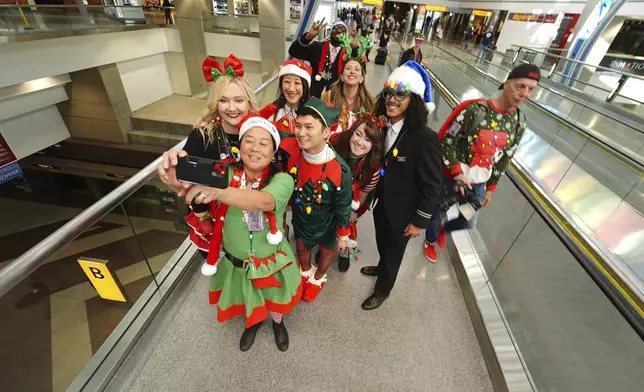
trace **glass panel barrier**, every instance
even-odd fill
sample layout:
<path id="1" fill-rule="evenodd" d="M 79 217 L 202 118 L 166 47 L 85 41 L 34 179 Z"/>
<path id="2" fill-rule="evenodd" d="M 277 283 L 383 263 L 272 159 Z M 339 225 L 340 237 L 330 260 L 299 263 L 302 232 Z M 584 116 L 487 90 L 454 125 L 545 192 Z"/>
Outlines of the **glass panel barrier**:
<path id="1" fill-rule="evenodd" d="M 87 380 L 77 377 L 90 361 L 93 366 L 99 366 L 136 318 L 136 314 L 128 314 L 129 309 L 140 309 L 152 295 L 169 291 L 168 276 L 176 276 L 179 263 L 178 251 L 185 251 L 188 228 L 184 221 L 188 206 L 156 178 L 156 166 L 150 166 L 137 173 L 133 170 L 131 181 L 145 171 L 150 179 L 123 195 L 124 199 L 89 228 L 79 233 L 71 220 L 84 215 L 114 191 L 129 175 L 110 175 L 103 172 L 86 175 L 63 173 L 61 168 L 43 164 L 31 166 L 22 161 L 23 175 L 0 185 L 0 219 L 4 223 L 0 229 L 0 274 L 14 267 L 12 262 L 64 231 L 77 237 L 49 257 L 35 270 L 0 298 L 0 327 L 2 331 L 0 360 L 3 364 L 0 374 L 4 381 L 3 391 L 65 391 L 76 378 L 75 384 L 83 385 Z M 126 302 L 102 299 L 79 264 L 78 259 L 106 260 Z M 263 105 L 276 99 L 276 78 L 272 77 L 257 89 L 258 98 Z M 94 273 L 106 277 L 102 270 Z"/>
<path id="2" fill-rule="evenodd" d="M 2 331 L 0 360 L 3 364 L 0 374 L 5 384 L 2 390 L 13 391 L 65 391 L 148 286 L 154 284 L 150 265 L 141 248 L 123 207 L 119 205 L 63 249 L 53 255 L 40 267 L 0 299 L 0 327 Z M 5 244 L 16 246 L 27 244 L 30 237 L 38 237 L 63 221 L 76 209 L 72 207 L 63 207 L 41 203 L 11 200 L 10 204 L 24 211 L 30 208 L 32 212 L 49 210 L 48 216 L 54 223 L 16 232 L 2 238 L 2 259 L 6 260 L 8 253 Z M 102 300 L 77 262 L 81 259 L 92 258 L 106 261 L 120 283 L 126 302 Z M 9 206 L 7 199 L 3 198 L 3 206 Z M 30 214 L 23 212 L 23 218 L 30 218 Z"/>

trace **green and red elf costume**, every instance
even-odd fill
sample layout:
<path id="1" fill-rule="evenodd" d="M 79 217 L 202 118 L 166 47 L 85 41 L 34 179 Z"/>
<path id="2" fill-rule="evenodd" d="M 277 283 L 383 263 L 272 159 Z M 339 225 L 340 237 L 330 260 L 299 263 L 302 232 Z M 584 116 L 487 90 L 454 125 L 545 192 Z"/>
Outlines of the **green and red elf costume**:
<path id="1" fill-rule="evenodd" d="M 333 83 L 338 80 L 340 74 L 348 57 L 345 49 L 341 47 L 340 42 L 337 42 L 337 45 L 333 45 L 330 39 L 323 41 L 314 41 L 309 38 L 307 32 L 293 42 L 289 48 L 289 54 L 295 58 L 309 62 L 312 68 L 313 80 L 311 86 L 311 96 L 319 98 L 326 87 L 327 91 Z M 346 24 L 342 21 L 338 19 L 331 27 L 342 25 L 346 28 Z M 357 52 L 357 48 L 352 50 Z M 355 54 L 351 57 L 356 57 Z"/>
<path id="2" fill-rule="evenodd" d="M 317 154 L 310 154 L 300 149 L 295 138 L 285 138 L 280 145 L 280 152 L 285 158 L 285 170 L 294 178 L 294 191 L 291 202 L 292 206 L 292 218 L 302 281 L 304 285 L 302 299 L 309 302 L 314 300 L 320 292 L 327 280 L 326 273 L 332 262 L 337 239 L 348 241 L 350 234 L 349 224 L 351 211 L 352 193 L 352 181 L 350 168 L 335 152 L 329 144 L 325 144 L 323 150 Z M 327 105 L 317 98 L 313 98 L 304 105 L 318 113 L 325 127 L 329 127 L 337 118 L 338 110 Z M 318 245 L 321 253 L 317 269 L 311 265 L 311 250 Z"/>
<path id="3" fill-rule="evenodd" d="M 230 188 L 246 189 L 270 193 L 275 201 L 275 210 L 266 212 L 256 211 L 247 211 L 215 201 L 209 204 L 209 215 L 213 225 L 207 260 L 201 269 L 202 274 L 210 277 L 209 292 L 209 303 L 217 306 L 219 323 L 236 316 L 246 316 L 246 329 L 262 321 L 271 313 L 273 320 L 291 311 L 299 301 L 302 295 L 302 283 L 294 254 L 287 240 L 277 228 L 282 224 L 281 217 L 293 190 L 293 180 L 288 174 L 280 172 L 271 176 L 269 167 L 265 168 L 260 178 L 249 178 L 241 165 L 237 164 L 229 168 Z M 256 115 L 250 115 L 240 125 L 240 140 L 250 128 L 259 127 L 266 129 L 273 137 L 276 147 L 280 142 L 279 134 L 272 123 Z"/>

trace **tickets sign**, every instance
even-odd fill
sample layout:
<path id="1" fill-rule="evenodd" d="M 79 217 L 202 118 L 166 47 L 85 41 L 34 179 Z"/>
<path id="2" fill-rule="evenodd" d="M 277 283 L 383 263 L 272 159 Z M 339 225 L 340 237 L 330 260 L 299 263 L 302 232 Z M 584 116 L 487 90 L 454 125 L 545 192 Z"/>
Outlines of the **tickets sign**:
<path id="1" fill-rule="evenodd" d="M 559 15 L 557 14 L 536 14 L 514 13 L 510 13 L 508 19 L 510 20 L 524 22 L 548 23 L 553 24 L 555 23 Z"/>
<path id="2" fill-rule="evenodd" d="M 4 138 L 0 132 L 0 168 L 15 162 L 17 160 L 15 155 L 11 148 Z"/>

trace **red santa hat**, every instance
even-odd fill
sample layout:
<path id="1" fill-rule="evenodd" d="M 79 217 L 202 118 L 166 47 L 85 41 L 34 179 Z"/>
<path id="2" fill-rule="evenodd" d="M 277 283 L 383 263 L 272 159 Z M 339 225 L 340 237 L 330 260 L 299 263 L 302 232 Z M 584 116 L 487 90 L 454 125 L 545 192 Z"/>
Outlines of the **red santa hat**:
<path id="1" fill-rule="evenodd" d="M 280 78 L 285 75 L 295 75 L 300 77 L 307 82 L 308 86 L 311 86 L 312 67 L 300 60 L 296 59 L 286 60 L 282 65 L 279 72 L 279 76 Z"/>
<path id="2" fill-rule="evenodd" d="M 246 132 L 253 128 L 257 127 L 265 129 L 272 137 L 275 143 L 275 150 L 276 152 L 280 144 L 280 136 L 278 131 L 272 122 L 262 117 L 255 113 L 250 113 L 239 123 L 239 139 L 241 140 Z M 266 238 L 269 244 L 274 245 L 278 245 L 283 240 L 283 234 L 277 228 L 276 220 L 274 212 L 265 212 L 269 225 L 269 231 Z"/>

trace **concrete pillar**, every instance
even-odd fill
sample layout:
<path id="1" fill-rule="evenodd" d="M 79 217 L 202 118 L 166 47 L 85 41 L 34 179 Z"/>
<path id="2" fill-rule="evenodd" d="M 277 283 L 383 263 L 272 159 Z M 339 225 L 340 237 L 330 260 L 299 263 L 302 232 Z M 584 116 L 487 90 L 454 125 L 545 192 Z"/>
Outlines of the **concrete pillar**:
<path id="1" fill-rule="evenodd" d="M 259 19 L 260 41 L 261 68 L 263 81 L 267 80 L 283 62 L 287 54 L 286 45 L 285 45 L 287 34 L 287 23 L 286 21 L 289 17 L 289 11 L 290 9 L 289 0 L 259 0 Z"/>
<path id="2" fill-rule="evenodd" d="M 201 65 L 207 54 L 205 40 L 203 31 L 202 20 L 204 12 L 213 12 L 213 6 L 211 0 L 183 0 L 175 2 L 176 12 L 176 24 L 179 30 L 181 39 L 189 84 L 191 94 L 195 95 L 207 90 L 208 86 L 202 74 Z"/>
<path id="3" fill-rule="evenodd" d="M 235 9 L 234 0 L 227 0 L 227 13 L 230 15 L 234 15 L 235 13 Z"/>

